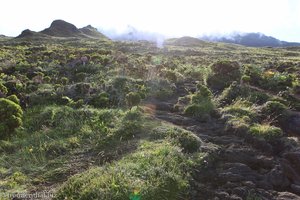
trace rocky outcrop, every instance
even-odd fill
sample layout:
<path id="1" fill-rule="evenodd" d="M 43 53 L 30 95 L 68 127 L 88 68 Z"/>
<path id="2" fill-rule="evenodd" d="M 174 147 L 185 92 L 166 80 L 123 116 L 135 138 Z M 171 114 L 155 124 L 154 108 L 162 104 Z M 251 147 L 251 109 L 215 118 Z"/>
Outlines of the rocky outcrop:
<path id="1" fill-rule="evenodd" d="M 37 32 L 32 31 L 28 29 L 24 30 L 17 38 L 39 38 L 64 37 L 68 38 L 71 37 L 87 38 L 102 39 L 109 39 L 101 33 L 95 28 L 90 25 L 87 26 L 79 29 L 74 25 L 63 20 L 54 20 L 51 24 L 49 28 L 44 29 L 43 31 Z"/>

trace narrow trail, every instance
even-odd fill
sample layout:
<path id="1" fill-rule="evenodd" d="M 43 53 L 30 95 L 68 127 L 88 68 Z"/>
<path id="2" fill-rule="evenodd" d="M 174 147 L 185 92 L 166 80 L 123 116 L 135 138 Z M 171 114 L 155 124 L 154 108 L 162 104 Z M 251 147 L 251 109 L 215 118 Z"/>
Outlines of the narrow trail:
<path id="1" fill-rule="evenodd" d="M 300 193 L 296 194 L 289 192 L 289 180 L 284 176 L 280 170 L 280 158 L 275 155 L 273 149 L 266 143 L 261 143 L 258 141 L 254 141 L 238 135 L 224 131 L 225 122 L 220 119 L 213 118 L 208 122 L 200 122 L 194 119 L 184 116 L 179 113 L 173 112 L 172 108 L 179 96 L 183 96 L 187 93 L 181 87 L 176 97 L 163 102 L 159 101 L 152 101 L 145 104 L 146 109 L 151 109 L 153 116 L 161 121 L 173 124 L 187 130 L 191 131 L 197 135 L 203 142 L 201 149 L 202 152 L 207 152 L 207 158 L 204 166 L 200 166 L 193 171 L 191 185 L 192 187 L 190 200 L 206 200 L 210 199 L 217 200 L 258 200 L 262 199 L 271 200 L 278 200 L 291 199 L 300 200 Z"/>

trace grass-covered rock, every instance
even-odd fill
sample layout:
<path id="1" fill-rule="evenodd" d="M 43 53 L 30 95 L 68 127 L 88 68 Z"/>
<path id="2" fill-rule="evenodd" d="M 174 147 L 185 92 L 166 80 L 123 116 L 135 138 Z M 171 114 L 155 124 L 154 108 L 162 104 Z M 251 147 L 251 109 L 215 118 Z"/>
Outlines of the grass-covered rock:
<path id="1" fill-rule="evenodd" d="M 176 144 L 180 145 L 186 153 L 187 152 L 192 153 L 198 151 L 201 146 L 202 142 L 200 138 L 191 132 L 177 127 L 165 126 L 167 125 L 163 126 L 159 126 L 155 128 L 151 131 L 151 137 L 155 139 L 169 139 L 175 143 Z"/>
<path id="2" fill-rule="evenodd" d="M 75 199 L 82 200 L 84 199 L 119 200 L 129 199 L 134 193 L 144 200 L 162 199 L 171 200 L 181 199 L 187 197 L 186 193 L 188 186 L 188 175 L 185 170 L 186 166 L 186 159 L 180 149 L 167 142 L 157 143 L 150 143 L 146 142 L 141 144 L 140 148 L 134 153 L 125 157 L 120 160 L 102 167 L 96 167 L 70 178 L 59 190 L 54 199 L 58 200 L 69 199 Z"/>

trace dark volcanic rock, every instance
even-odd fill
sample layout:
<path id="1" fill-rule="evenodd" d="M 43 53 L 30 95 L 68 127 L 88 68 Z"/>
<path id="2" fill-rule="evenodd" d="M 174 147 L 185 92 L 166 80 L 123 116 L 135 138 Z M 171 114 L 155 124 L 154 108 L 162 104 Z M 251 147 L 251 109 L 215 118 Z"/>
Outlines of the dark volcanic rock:
<path id="1" fill-rule="evenodd" d="M 268 180 L 273 186 L 273 187 L 281 189 L 281 190 L 286 188 L 290 185 L 290 181 L 288 179 L 285 175 L 280 166 L 276 165 L 268 174 Z"/>
<path id="2" fill-rule="evenodd" d="M 280 162 L 280 164 L 286 177 L 294 183 L 296 184 L 300 184 L 300 176 L 298 172 L 294 169 L 289 161 L 285 159 L 281 159 Z"/>
<path id="3" fill-rule="evenodd" d="M 288 152 L 290 153 L 286 153 L 283 155 L 284 157 L 285 158 L 292 164 L 294 169 L 298 172 L 300 173 L 300 152 Z"/>

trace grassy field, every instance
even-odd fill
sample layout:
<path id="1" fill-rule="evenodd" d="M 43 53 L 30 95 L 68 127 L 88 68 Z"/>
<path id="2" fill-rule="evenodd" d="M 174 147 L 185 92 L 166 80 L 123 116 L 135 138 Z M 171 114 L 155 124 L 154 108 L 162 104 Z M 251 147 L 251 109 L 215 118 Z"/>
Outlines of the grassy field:
<path id="1" fill-rule="evenodd" d="M 297 148 L 299 144 L 290 130 L 286 127 L 292 113 L 297 112 L 300 107 L 299 97 L 300 93 L 299 73 L 300 48 L 248 48 L 242 46 L 218 43 L 179 41 L 175 39 L 169 40 L 163 48 L 157 48 L 156 44 L 148 42 L 114 42 L 109 40 L 73 39 L 48 39 L 42 40 L 4 39 L 0 43 L 0 194 L 24 193 L 32 194 L 36 192 L 51 191 L 56 199 L 88 199 L 119 200 L 139 198 L 143 200 L 160 199 L 192 199 L 198 195 L 201 184 L 205 184 L 207 180 L 195 180 L 199 171 L 208 174 L 215 162 L 217 151 L 228 147 L 200 135 L 215 127 L 214 131 L 251 141 L 253 150 L 261 141 L 274 148 L 283 141 Z M 246 199 L 261 199 L 265 197 L 259 190 L 260 186 L 256 186 L 239 197 Z M 275 186 L 265 191 L 292 191 L 289 185 L 283 188 Z M 274 150 L 271 154 L 275 159 L 284 155 Z M 289 177 L 290 184 L 297 182 Z M 218 128 L 215 123 L 223 124 Z M 280 196 L 277 192 L 272 196 Z"/>

